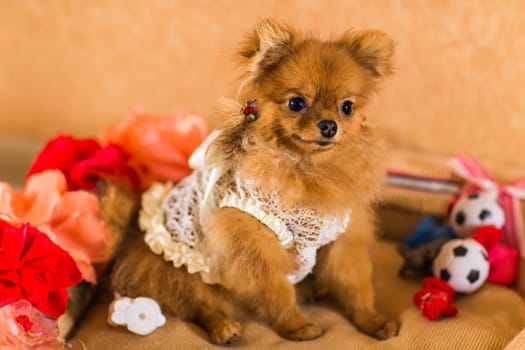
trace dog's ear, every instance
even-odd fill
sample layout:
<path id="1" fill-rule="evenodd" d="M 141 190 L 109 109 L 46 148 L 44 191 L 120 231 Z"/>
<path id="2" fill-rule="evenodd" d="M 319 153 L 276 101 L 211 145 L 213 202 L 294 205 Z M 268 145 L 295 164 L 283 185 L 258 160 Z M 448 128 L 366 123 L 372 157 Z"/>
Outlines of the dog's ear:
<path id="1" fill-rule="evenodd" d="M 273 66 L 277 63 L 292 50 L 296 37 L 296 33 L 292 28 L 285 24 L 274 19 L 267 18 L 260 21 L 249 35 L 245 39 L 241 44 L 237 51 L 243 61 L 246 65 L 248 72 L 255 73 L 262 68 Z"/>
<path id="2" fill-rule="evenodd" d="M 371 72 L 374 77 L 381 77 L 392 73 L 392 57 L 395 47 L 394 41 L 384 32 L 377 30 L 368 30 L 364 31 L 350 31 L 344 34 L 340 40 L 343 45 L 360 64 Z"/>

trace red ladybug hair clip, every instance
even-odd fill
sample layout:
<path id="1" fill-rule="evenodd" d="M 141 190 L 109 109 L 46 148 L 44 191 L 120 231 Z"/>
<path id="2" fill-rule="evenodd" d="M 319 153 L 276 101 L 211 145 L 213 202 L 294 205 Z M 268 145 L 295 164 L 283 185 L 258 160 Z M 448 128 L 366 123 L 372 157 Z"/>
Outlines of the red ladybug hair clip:
<path id="1" fill-rule="evenodd" d="M 258 116 L 256 105 L 256 101 L 254 100 L 249 100 L 244 106 L 241 110 L 241 111 L 245 116 L 245 117 L 248 122 L 252 122 L 256 120 Z"/>

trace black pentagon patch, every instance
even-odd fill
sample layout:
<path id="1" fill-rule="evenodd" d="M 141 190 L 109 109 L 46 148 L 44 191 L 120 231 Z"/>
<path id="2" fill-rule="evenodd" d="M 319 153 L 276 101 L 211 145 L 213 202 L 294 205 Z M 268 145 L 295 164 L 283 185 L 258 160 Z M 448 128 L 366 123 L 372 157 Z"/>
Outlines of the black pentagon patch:
<path id="1" fill-rule="evenodd" d="M 468 249 L 463 246 L 460 245 L 460 246 L 455 247 L 453 250 L 454 257 L 462 257 L 466 256 Z"/>
<path id="2" fill-rule="evenodd" d="M 467 196 L 469 197 L 466 197 L 470 200 L 476 199 L 479 198 L 479 193 L 473 193 Z"/>
<path id="3" fill-rule="evenodd" d="M 480 276 L 480 274 L 479 270 L 471 270 L 468 275 L 467 278 L 468 281 L 472 284 L 479 280 Z"/>
<path id="4" fill-rule="evenodd" d="M 458 211 L 455 216 L 455 220 L 458 225 L 463 225 L 466 219 L 466 217 L 463 211 Z"/>
<path id="5" fill-rule="evenodd" d="M 485 209 L 483 209 L 479 214 L 479 218 L 482 222 L 483 221 L 491 217 L 491 212 L 489 210 Z"/>
<path id="6" fill-rule="evenodd" d="M 441 269 L 440 274 L 440 278 L 446 282 L 448 282 L 450 280 L 451 276 L 447 269 Z"/>

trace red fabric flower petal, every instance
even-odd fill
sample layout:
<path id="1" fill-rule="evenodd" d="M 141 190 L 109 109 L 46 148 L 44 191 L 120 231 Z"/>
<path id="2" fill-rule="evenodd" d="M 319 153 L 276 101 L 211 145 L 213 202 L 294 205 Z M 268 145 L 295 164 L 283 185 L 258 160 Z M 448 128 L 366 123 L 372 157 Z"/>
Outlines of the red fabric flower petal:
<path id="1" fill-rule="evenodd" d="M 66 288 L 80 282 L 82 276 L 75 263 L 69 254 L 50 240 L 45 234 L 28 225 L 20 227 L 12 226 L 0 220 L 0 251 L 6 255 L 10 252 L 10 260 L 0 260 L 0 306 L 21 299 L 28 300 L 38 309 L 56 318 L 65 312 L 68 297 Z M 14 264 L 13 259 L 17 259 Z"/>
<path id="2" fill-rule="evenodd" d="M 38 154 L 33 162 L 27 175 L 26 180 L 32 174 L 51 169 L 57 169 L 62 171 L 69 181 L 68 174 L 75 165 L 80 161 L 90 157 L 100 148 L 100 144 L 94 139 L 75 139 L 68 135 L 60 135 L 50 140 Z M 76 189 L 74 183 L 68 181 L 68 188 L 72 189 Z"/>
<path id="3" fill-rule="evenodd" d="M 438 278 L 434 277 L 428 277 L 424 279 L 423 284 L 423 289 L 437 290 L 445 292 L 448 296 L 448 301 L 453 301 L 456 293 L 452 287 L 444 281 Z"/>
<path id="4" fill-rule="evenodd" d="M 35 305 L 38 309 L 47 314 L 51 315 L 55 315 L 57 317 L 65 312 L 67 308 L 68 297 L 68 293 L 66 289 L 62 289 L 58 290 L 52 290 L 48 292 L 47 299 L 47 303 L 39 305 Z"/>
<path id="5" fill-rule="evenodd" d="M 2 262 L 0 266 L 0 271 L 3 271 L 15 269 L 19 267 L 19 257 L 22 253 L 24 248 L 24 243 L 22 239 L 20 239 L 19 229 L 10 225 L 4 221 L 0 219 L 0 232 L 3 232 L 4 234 L 0 236 L 0 261 Z"/>
<path id="6" fill-rule="evenodd" d="M 67 180 L 67 186 L 69 190 L 85 189 L 89 190 L 94 188 L 98 180 L 101 178 L 125 184 L 134 188 L 138 188 L 139 184 L 139 178 L 137 174 L 128 164 L 128 155 L 117 145 L 108 145 L 103 147 L 94 139 L 74 139 L 73 137 L 65 135 L 59 135 L 47 143 L 34 160 L 26 177 L 26 181 L 33 174 L 53 169 L 59 170 L 63 173 Z"/>
<path id="7" fill-rule="evenodd" d="M 21 256 L 20 260 L 23 265 L 25 270 L 30 270 L 38 271 L 38 277 L 45 279 L 48 286 L 52 289 L 57 289 L 64 288 L 77 283 L 81 280 L 81 274 L 73 260 L 69 254 L 49 239 L 49 237 L 31 226 L 26 225 L 22 228 L 28 233 L 26 240 L 27 244 L 27 251 Z"/>
<path id="8" fill-rule="evenodd" d="M 103 263 L 107 261 L 116 243 L 113 232 L 101 216 L 100 200 L 95 193 L 82 190 L 78 191 L 67 191 L 67 184 L 64 174 L 59 170 L 48 170 L 32 175 L 27 181 L 25 188 L 21 192 L 13 190 L 10 185 L 0 182 L 0 218 L 12 223 L 20 223 L 28 222 L 35 227 L 42 228 L 53 242 L 68 252 L 76 262 L 86 281 L 96 285 L 96 273 L 91 263 Z M 12 242 L 4 242 L 4 246 L 11 247 L 6 250 L 0 250 L 0 260 L 11 269 L 17 269 L 24 245 L 24 241 L 19 239 L 20 229 L 5 225 L 5 229 L 15 231 L 12 235 L 4 235 L 0 240 L 12 239 Z M 16 199 L 17 204 L 15 208 L 12 202 Z M 19 248 L 15 249 L 17 243 Z"/>
<path id="9" fill-rule="evenodd" d="M 50 274 L 43 271 L 39 271 L 38 269 L 30 269 L 26 267 L 19 271 L 20 279 L 20 284 L 22 292 L 23 298 L 29 301 L 36 307 L 42 311 L 41 306 L 46 304 L 48 296 L 50 290 L 50 286 L 48 280 L 53 278 Z"/>
<path id="10" fill-rule="evenodd" d="M 138 175 L 127 163 L 128 155 L 117 145 L 110 144 L 99 149 L 89 158 L 79 162 L 71 169 L 69 176 L 70 181 L 79 188 L 90 189 L 94 188 L 99 178 L 103 178 L 109 180 L 124 183 L 131 187 L 136 188 L 140 186 Z"/>
<path id="11" fill-rule="evenodd" d="M 4 271 L 0 273 L 0 307 L 11 303 L 18 300 L 22 297 L 22 293 L 20 287 L 20 279 L 18 274 L 14 271 Z"/>
<path id="12" fill-rule="evenodd" d="M 479 243 L 488 251 L 495 245 L 502 240 L 503 234 L 502 230 L 492 225 L 487 225 L 478 227 L 469 235 Z"/>
<path id="13" fill-rule="evenodd" d="M 459 310 L 452 304 L 455 296 L 455 292 L 446 282 L 434 277 L 426 277 L 423 283 L 423 289 L 418 291 L 414 294 L 413 301 L 420 309 L 422 314 L 429 320 L 435 320 L 441 317 L 446 317 L 455 316 Z"/>

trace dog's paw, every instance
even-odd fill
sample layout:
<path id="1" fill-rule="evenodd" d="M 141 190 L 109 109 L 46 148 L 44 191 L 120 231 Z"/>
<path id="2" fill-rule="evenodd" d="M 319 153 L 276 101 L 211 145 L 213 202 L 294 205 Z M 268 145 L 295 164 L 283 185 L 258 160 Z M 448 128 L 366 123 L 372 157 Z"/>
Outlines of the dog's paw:
<path id="1" fill-rule="evenodd" d="M 291 330 L 282 335 L 289 340 L 299 341 L 310 340 L 320 337 L 322 334 L 322 330 L 317 324 L 311 323 L 294 330 Z"/>
<path id="2" fill-rule="evenodd" d="M 384 340 L 392 337 L 397 335 L 399 330 L 399 323 L 389 320 L 382 315 L 375 312 L 362 312 L 354 316 L 354 322 L 357 328 L 368 335 L 380 340 Z"/>
<path id="3" fill-rule="evenodd" d="M 386 321 L 381 327 L 372 334 L 371 335 L 375 338 L 381 340 L 385 340 L 398 335 L 399 329 L 400 327 L 398 323 L 394 321 Z"/>
<path id="4" fill-rule="evenodd" d="M 242 331 L 242 327 L 239 323 L 229 319 L 225 319 L 214 327 L 209 333 L 210 341 L 215 344 L 220 345 L 228 345 L 240 338 Z"/>

